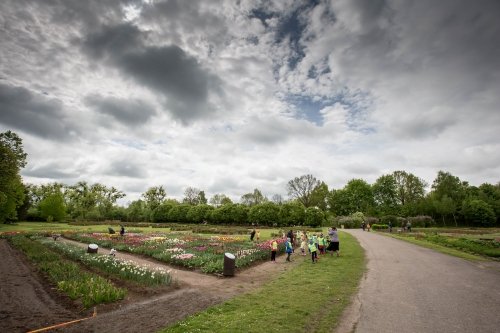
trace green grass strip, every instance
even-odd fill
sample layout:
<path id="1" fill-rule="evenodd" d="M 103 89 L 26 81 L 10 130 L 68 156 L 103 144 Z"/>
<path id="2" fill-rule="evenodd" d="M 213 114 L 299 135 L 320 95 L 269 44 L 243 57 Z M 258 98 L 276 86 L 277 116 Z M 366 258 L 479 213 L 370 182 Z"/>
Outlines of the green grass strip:
<path id="1" fill-rule="evenodd" d="M 439 252 L 457 257 L 468 260 L 475 261 L 487 261 L 487 259 L 478 255 L 473 254 L 469 253 L 456 249 L 433 243 L 429 241 L 422 239 L 417 239 L 411 236 L 402 236 L 394 234 L 384 233 L 378 233 L 384 235 L 398 239 L 417 245 L 438 251 Z"/>
<path id="2" fill-rule="evenodd" d="M 341 257 L 321 256 L 319 263 L 313 264 L 308 256 L 295 267 L 283 273 L 271 282 L 256 291 L 239 296 L 217 306 L 212 307 L 204 311 L 161 331 L 165 333 L 206 332 L 306 332 L 310 333 L 331 331 L 338 321 L 341 314 L 350 301 L 353 294 L 357 291 L 358 285 L 364 271 L 364 252 L 355 238 L 348 234 L 340 232 Z M 297 254 L 293 254 L 294 260 L 303 260 Z"/>

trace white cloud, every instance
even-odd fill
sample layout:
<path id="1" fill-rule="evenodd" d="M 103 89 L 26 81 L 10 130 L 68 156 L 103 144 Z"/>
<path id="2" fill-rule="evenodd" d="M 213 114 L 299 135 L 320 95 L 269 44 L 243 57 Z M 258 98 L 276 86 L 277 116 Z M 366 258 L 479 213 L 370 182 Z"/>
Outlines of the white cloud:
<path id="1" fill-rule="evenodd" d="M 137 7 L 135 2 L 66 1 L 54 7 L 30 0 L 1 2 L 0 9 L 2 47 L 0 51 L 0 84 L 8 92 L 1 97 L 0 132 L 11 128 L 23 137 L 29 164 L 23 173 L 25 181 L 38 183 L 56 180 L 71 183 L 81 180 L 104 183 L 127 192 L 126 202 L 137 198 L 150 186 L 164 185 L 170 197 L 181 198 L 186 187 L 193 186 L 205 191 L 208 197 L 221 192 L 236 200 L 256 187 L 269 197 L 276 193 L 286 196 L 286 183 L 294 177 L 310 173 L 334 188 L 343 187 L 350 178 L 362 178 L 371 182 L 384 173 L 406 169 L 431 183 L 438 170 L 446 170 L 474 184 L 499 181 L 500 99 L 497 91 L 500 84 L 500 26 L 497 21 L 500 10 L 496 1 L 484 1 L 481 5 L 467 1 L 413 1 L 404 3 L 393 1 L 321 1 L 318 5 L 297 1 L 244 1 L 238 6 L 234 1 L 202 2 L 179 1 L 149 2 Z M 32 98 L 12 103 L 13 91 L 23 92 Z"/>

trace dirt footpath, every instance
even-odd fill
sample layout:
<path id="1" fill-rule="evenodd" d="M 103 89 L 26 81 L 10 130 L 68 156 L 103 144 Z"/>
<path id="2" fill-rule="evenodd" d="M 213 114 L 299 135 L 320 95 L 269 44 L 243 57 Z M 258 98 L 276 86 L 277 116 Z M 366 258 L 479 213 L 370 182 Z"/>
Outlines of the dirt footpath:
<path id="1" fill-rule="evenodd" d="M 361 283 L 359 294 L 345 319 L 339 332 L 355 332 L 395 332 L 399 333 L 430 332 L 488 332 L 495 333 L 500 331 L 500 271 L 497 262 L 473 262 L 448 255 L 372 232 L 364 232 L 360 230 L 346 230 L 358 239 L 365 250 L 368 261 L 367 272 Z"/>
<path id="2" fill-rule="evenodd" d="M 54 293 L 47 292 L 48 286 L 43 280 L 39 279 L 31 266 L 26 263 L 24 258 L 16 251 L 11 248 L 5 239 L 0 239 L 0 252 L 2 256 L 0 263 L 0 332 L 26 332 L 41 327 L 48 326 L 59 323 L 75 319 L 79 316 L 64 306 L 64 300 L 60 298 Z"/>
<path id="3" fill-rule="evenodd" d="M 130 295 L 123 301 L 114 306 L 102 305 L 97 307 L 97 317 L 50 332 L 155 332 L 184 318 L 235 296 L 255 289 L 302 261 L 303 257 L 295 256 L 296 261 L 289 263 L 285 263 L 284 256 L 279 257 L 276 264 L 268 262 L 240 271 L 236 271 L 236 276 L 224 278 L 170 267 L 151 258 L 118 252 L 117 257 L 135 262 L 136 264 L 171 269 L 171 273 L 176 281 L 177 288 L 159 295 Z M 25 270 L 21 275 L 30 280 L 37 281 L 36 277 L 27 265 L 22 262 L 22 256 L 10 248 L 6 242 L 2 240 L 2 251 L 4 246 L 8 251 L 9 263 L 1 262 L 0 271 L 2 278 L 1 316 L 0 332 L 24 332 L 28 329 L 39 328 L 66 321 L 87 316 L 66 309 L 48 296 L 43 296 L 33 288 L 15 288 L 18 275 L 7 274 L 12 266 L 23 266 Z M 20 306 L 15 306 L 3 300 L 18 297 L 24 293 L 29 294 L 19 300 Z M 69 242 L 86 248 L 88 245 L 65 239 L 57 241 Z M 40 314 L 34 316 L 31 307 L 40 308 Z M 30 327 L 23 324 L 26 319 L 34 320 Z M 108 253 L 109 249 L 99 248 L 100 252 Z M 37 289 L 42 290 L 47 286 L 40 285 Z M 5 322 L 2 318 L 12 318 Z"/>

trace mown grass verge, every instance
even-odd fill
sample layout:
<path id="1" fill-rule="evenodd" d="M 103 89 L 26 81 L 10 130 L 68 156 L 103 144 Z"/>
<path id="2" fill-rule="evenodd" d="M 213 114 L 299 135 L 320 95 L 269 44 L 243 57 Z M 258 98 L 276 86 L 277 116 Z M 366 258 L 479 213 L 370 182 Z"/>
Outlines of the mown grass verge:
<path id="1" fill-rule="evenodd" d="M 239 296 L 222 304 L 208 309 L 161 331 L 162 333 L 191 332 L 306 332 L 310 333 L 331 331 L 338 321 L 343 310 L 350 302 L 352 296 L 357 290 L 358 285 L 364 271 L 364 252 L 353 236 L 342 232 L 340 236 L 342 257 L 322 256 L 318 264 L 313 264 L 308 256 L 294 268 L 286 271 L 274 280 L 256 291 Z M 303 260 L 295 254 L 295 260 Z"/>
<path id="2" fill-rule="evenodd" d="M 408 242 L 417 245 L 438 251 L 439 252 L 461 258 L 468 260 L 477 261 L 484 261 L 489 259 L 482 256 L 464 251 L 463 249 L 456 248 L 449 246 L 447 246 L 433 242 L 423 237 L 417 237 L 413 235 L 400 235 L 385 233 L 381 233 L 381 234 Z"/>
<path id="3" fill-rule="evenodd" d="M 55 284 L 60 291 L 67 295 L 72 299 L 81 301 L 84 308 L 88 308 L 94 305 L 116 301 L 124 298 L 126 294 L 126 290 L 115 286 L 109 281 L 97 275 L 83 271 L 81 267 L 75 263 L 64 259 L 61 255 L 49 249 L 43 245 L 24 236 L 19 235 L 8 238 L 12 245 L 23 252 L 41 271 L 45 273 L 50 281 Z"/>

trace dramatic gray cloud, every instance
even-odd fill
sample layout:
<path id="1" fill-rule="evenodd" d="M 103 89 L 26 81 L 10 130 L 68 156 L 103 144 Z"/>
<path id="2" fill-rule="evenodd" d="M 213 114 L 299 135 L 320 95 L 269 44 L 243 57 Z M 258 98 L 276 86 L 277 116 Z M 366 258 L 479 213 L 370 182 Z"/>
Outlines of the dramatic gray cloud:
<path id="1" fill-rule="evenodd" d="M 76 179 L 79 176 L 78 172 L 62 170 L 68 167 L 64 165 L 59 165 L 55 163 L 51 163 L 46 165 L 32 167 L 28 166 L 26 170 L 22 171 L 24 175 L 36 178 L 44 178 L 49 179 L 52 181 L 56 181 L 72 179 Z"/>
<path id="2" fill-rule="evenodd" d="M 123 160 L 116 160 L 118 161 L 113 161 L 109 167 L 105 172 L 107 175 L 114 176 L 122 177 L 139 178 L 143 178 L 147 176 L 147 172 L 140 166 L 131 161 Z"/>
<path id="3" fill-rule="evenodd" d="M 150 120 L 156 113 L 154 109 L 151 105 L 144 101 L 136 99 L 127 99 L 112 97 L 106 97 L 98 95 L 90 95 L 85 97 L 84 101 L 86 105 L 93 108 L 98 112 L 102 114 L 111 116 L 117 121 L 125 125 L 134 126 L 142 125 Z"/>
<path id="4" fill-rule="evenodd" d="M 33 93 L 29 90 L 22 87 L 16 87 L 0 83 L 0 122 L 15 129 L 43 138 L 58 140 L 62 139 L 69 140 L 73 139 L 79 132 L 78 128 L 71 123 L 63 104 L 58 99 L 47 98 L 43 95 Z"/>
<path id="5" fill-rule="evenodd" d="M 286 181 L 309 172 L 333 188 L 343 187 L 353 177 L 373 182 L 382 174 L 402 169 L 411 172 L 431 183 L 439 170 L 448 171 L 475 185 L 500 181 L 500 94 L 500 3 L 496 0 L 411 0 L 403 2 L 395 0 L 242 1 L 120 0 L 99 1 L 59 0 L 8 0 L 0 2 L 0 131 L 12 129 L 22 136 L 28 156 L 28 166 L 23 172 L 24 181 L 38 183 L 49 180 L 101 182 L 128 192 L 125 202 L 135 199 L 150 186 L 164 185 L 170 197 L 181 198 L 187 186 L 203 189 L 208 196 L 221 192 L 236 200 L 256 187 L 269 196 L 278 193 L 286 197 Z"/>
<path id="6" fill-rule="evenodd" d="M 182 49 L 175 45 L 158 47 L 154 46 L 144 46 L 142 38 L 147 38 L 147 33 L 141 32 L 137 27 L 126 24 L 104 28 L 98 33 L 89 35 L 83 44 L 86 51 L 93 57 L 99 59 L 103 58 L 139 82 L 161 94 L 166 98 L 165 105 L 175 118 L 189 124 L 193 120 L 209 116 L 215 110 L 208 99 L 209 89 L 216 91 L 219 84 L 218 79 L 203 68 L 195 58 L 185 53 Z"/>

